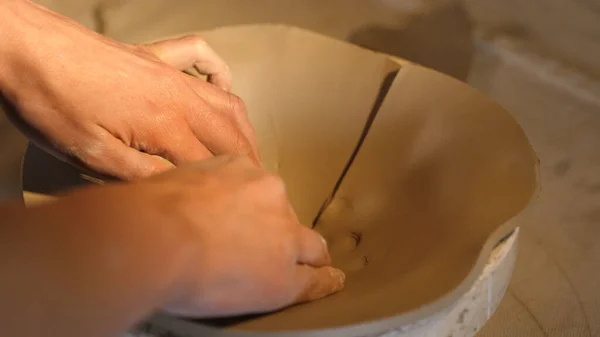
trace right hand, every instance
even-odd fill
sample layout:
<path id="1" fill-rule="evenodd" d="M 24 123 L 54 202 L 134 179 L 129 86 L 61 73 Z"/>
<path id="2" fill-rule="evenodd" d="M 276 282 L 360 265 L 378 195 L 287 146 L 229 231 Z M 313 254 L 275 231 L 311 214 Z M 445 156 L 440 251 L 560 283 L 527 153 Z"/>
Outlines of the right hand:
<path id="1" fill-rule="evenodd" d="M 318 299 L 343 289 L 345 276 L 341 271 L 330 267 L 331 261 L 324 239 L 314 231 L 300 224 L 287 198 L 284 185 L 280 178 L 257 167 L 246 157 L 223 156 L 188 165 L 136 182 L 91 189 L 86 193 L 77 193 L 77 198 L 67 197 L 62 201 L 78 203 L 68 208 L 75 218 L 90 219 L 103 223 L 147 229 L 149 235 L 159 229 L 160 235 L 147 240 L 163 240 L 163 244 L 146 242 L 142 237 L 126 244 L 145 246 L 151 245 L 164 246 L 164 238 L 186 253 L 185 261 L 170 261 L 168 265 L 183 265 L 175 275 L 156 276 L 171 280 L 166 289 L 166 301 L 160 305 L 169 312 L 186 316 L 207 317 L 267 312 L 301 302 Z M 137 261 L 137 266 L 152 265 L 153 261 Z"/>

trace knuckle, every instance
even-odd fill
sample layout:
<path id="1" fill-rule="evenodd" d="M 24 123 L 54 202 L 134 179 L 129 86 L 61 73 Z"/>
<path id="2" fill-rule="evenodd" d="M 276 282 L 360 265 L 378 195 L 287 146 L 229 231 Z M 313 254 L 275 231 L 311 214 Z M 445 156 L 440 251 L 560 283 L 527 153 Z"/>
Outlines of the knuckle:
<path id="1" fill-rule="evenodd" d="M 253 177 L 246 185 L 246 192 L 254 198 L 258 202 L 262 204 L 269 205 L 269 207 L 274 207 L 282 212 L 277 212 L 277 217 L 281 217 L 281 214 L 286 214 L 288 202 L 286 195 L 285 186 L 282 179 L 274 174 L 267 173 L 263 173 Z"/>
<path id="2" fill-rule="evenodd" d="M 192 45 L 197 56 L 197 58 L 203 58 L 202 56 L 206 55 L 207 53 L 207 48 L 210 48 L 208 42 L 203 38 L 199 36 L 195 35 L 190 35 L 185 38 L 187 42 L 188 43 Z"/>
<path id="3" fill-rule="evenodd" d="M 207 41 L 203 38 L 197 35 L 187 35 L 185 38 L 188 42 L 193 44 L 198 47 L 203 48 L 208 45 Z"/>
<path id="4" fill-rule="evenodd" d="M 276 174 L 270 173 L 266 173 L 261 176 L 260 181 L 261 186 L 266 190 L 277 195 L 285 195 L 285 184 L 282 178 Z"/>
<path id="5" fill-rule="evenodd" d="M 219 60 L 221 64 L 221 75 L 227 78 L 227 80 L 231 81 L 232 74 L 229 66 L 224 60 L 220 59 Z"/>
<path id="6" fill-rule="evenodd" d="M 252 146 L 249 141 L 243 133 L 239 131 L 235 131 L 235 142 L 234 144 L 237 154 L 246 156 L 252 154 Z"/>
<path id="7" fill-rule="evenodd" d="M 229 110 L 236 116 L 242 115 L 246 115 L 247 108 L 245 102 L 239 97 L 235 95 L 231 94 L 229 96 L 228 94 L 229 100 Z"/>

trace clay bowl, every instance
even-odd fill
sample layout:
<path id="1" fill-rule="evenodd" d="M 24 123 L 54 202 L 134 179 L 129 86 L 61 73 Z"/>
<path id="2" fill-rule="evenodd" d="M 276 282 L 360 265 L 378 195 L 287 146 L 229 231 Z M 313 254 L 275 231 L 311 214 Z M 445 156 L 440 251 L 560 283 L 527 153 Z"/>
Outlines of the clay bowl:
<path id="1" fill-rule="evenodd" d="M 244 99 L 259 139 L 259 145 L 267 168 L 280 174 L 286 182 L 289 195 L 302 222 L 315 228 L 328 240 L 334 264 L 347 272 L 347 285 L 343 292 L 315 302 L 296 306 L 269 315 L 209 321 L 186 321 L 164 316 L 155 318 L 176 327 L 196 326 L 205 333 L 239 336 L 254 332 L 275 332 L 293 335 L 352 336 L 376 335 L 431 316 L 452 304 L 473 285 L 493 247 L 518 225 L 519 217 L 536 195 L 538 183 L 538 160 L 524 132 L 506 111 L 477 91 L 452 78 L 428 69 L 306 31 L 278 25 L 225 27 L 201 34 L 226 59 L 234 75 L 233 91 Z M 77 170 L 52 158 L 34 147 L 30 147 L 23 164 L 23 186 L 25 191 L 46 195 L 88 183 Z M 36 196 L 28 195 L 25 201 L 32 202 Z M 315 219 L 325 203 L 321 216 Z"/>

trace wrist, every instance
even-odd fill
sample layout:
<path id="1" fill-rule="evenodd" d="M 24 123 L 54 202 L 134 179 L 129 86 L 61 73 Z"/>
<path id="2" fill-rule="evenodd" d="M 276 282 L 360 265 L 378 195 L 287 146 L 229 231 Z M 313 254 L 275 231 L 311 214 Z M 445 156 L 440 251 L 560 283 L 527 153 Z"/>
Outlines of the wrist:
<path id="1" fill-rule="evenodd" d="M 190 272 L 199 268 L 191 261 L 197 258 L 198 250 L 194 232 L 182 225 L 168 226 L 173 219 L 158 221 L 150 215 L 154 212 L 132 212 L 131 208 L 142 210 L 148 206 L 148 202 L 133 200 L 129 203 L 106 201 L 113 199 L 119 200 L 124 191 L 120 186 L 99 187 L 76 192 L 53 203 L 27 209 L 8 208 L 2 219 L 14 226 L 0 226 L 0 260 L 10 278 L 6 280 L 12 292 L 6 295 L 0 290 L 3 299 L 2 303 L 16 312 L 15 317 L 25 317 L 50 324 L 64 323 L 65 317 L 79 317 L 76 327 L 104 335 L 112 335 L 125 329 L 152 312 L 181 297 Z M 25 314 L 25 309 L 33 306 L 45 308 L 53 305 L 54 310 L 39 317 L 31 317 Z M 112 317 L 107 321 L 98 321 L 98 317 Z M 83 335 L 86 331 L 77 331 L 71 335 Z M 35 286 L 41 279 L 44 283 L 44 287 Z M 10 256 L 10 263 L 1 258 Z M 64 306 L 54 306 L 60 301 Z"/>
<path id="2" fill-rule="evenodd" d="M 34 8 L 34 4 L 28 0 L 0 0 L 0 92 L 5 96 L 10 96 L 10 88 L 18 75 L 16 69 L 20 63 L 25 62 L 27 58 L 26 29 L 29 14 Z"/>

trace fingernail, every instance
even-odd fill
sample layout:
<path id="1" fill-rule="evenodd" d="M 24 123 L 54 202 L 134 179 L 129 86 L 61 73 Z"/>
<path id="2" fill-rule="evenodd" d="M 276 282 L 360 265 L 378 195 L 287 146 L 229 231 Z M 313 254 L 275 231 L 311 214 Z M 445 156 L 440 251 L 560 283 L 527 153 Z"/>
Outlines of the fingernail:
<path id="1" fill-rule="evenodd" d="M 321 234 L 317 233 L 322 242 L 323 246 L 323 250 L 327 258 L 326 266 L 327 265 L 329 265 L 330 266 L 332 261 L 331 258 L 329 251 L 327 242 L 326 240 Z"/>
<path id="2" fill-rule="evenodd" d="M 319 236 L 324 246 L 327 247 L 327 242 L 323 236 L 319 234 Z"/>
<path id="3" fill-rule="evenodd" d="M 343 289 L 344 287 L 346 277 L 344 272 L 338 269 L 334 269 L 332 267 L 331 271 L 331 274 L 332 278 L 336 279 L 334 291 L 339 291 Z"/>

